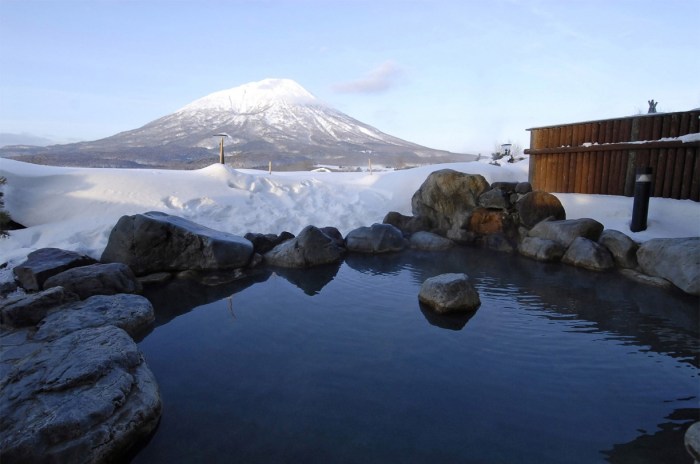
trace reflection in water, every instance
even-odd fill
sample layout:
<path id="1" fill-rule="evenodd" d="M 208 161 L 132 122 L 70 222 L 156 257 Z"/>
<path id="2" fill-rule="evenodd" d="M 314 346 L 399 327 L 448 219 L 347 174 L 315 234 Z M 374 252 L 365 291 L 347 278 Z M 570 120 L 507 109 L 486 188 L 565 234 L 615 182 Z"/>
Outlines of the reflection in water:
<path id="1" fill-rule="evenodd" d="M 432 325 L 439 328 L 458 331 L 463 329 L 467 323 L 474 315 L 477 311 L 466 313 L 442 314 L 435 311 L 426 305 L 419 302 L 421 312 L 427 321 Z"/>
<path id="2" fill-rule="evenodd" d="M 149 293 L 160 325 L 199 306 L 220 300 L 157 329 L 140 344 L 161 385 L 167 413 L 152 443 L 136 458 L 136 462 L 169 462 L 183 456 L 210 462 L 225 455 L 243 462 L 320 462 L 374 460 L 378 462 L 514 462 L 599 462 L 687 462 L 681 439 L 686 428 L 698 417 L 697 396 L 688 396 L 697 381 L 699 342 L 698 298 L 638 284 L 615 273 L 597 273 L 475 248 L 458 248 L 444 252 L 404 252 L 377 256 L 350 254 L 343 264 L 302 270 L 261 269 L 256 276 L 215 287 L 179 280 Z M 475 313 L 462 316 L 442 316 L 418 305 L 417 290 L 426 278 L 451 272 L 466 273 L 481 295 L 482 305 Z M 286 279 L 268 279 L 274 273 Z M 233 316 L 236 324 L 223 324 Z"/>
<path id="3" fill-rule="evenodd" d="M 256 283 L 264 282 L 270 277 L 271 273 L 265 270 L 256 270 L 251 272 L 246 276 L 232 281 L 217 275 L 210 274 L 203 279 L 187 278 L 175 278 L 164 284 L 148 286 L 144 289 L 143 295 L 152 303 L 155 313 L 155 327 L 165 324 L 176 317 L 186 313 L 199 306 L 226 298 L 247 288 Z M 211 281 L 215 279 L 226 283 L 218 285 L 205 284 L 201 281 Z"/>
<path id="4" fill-rule="evenodd" d="M 660 430 L 650 434 L 646 431 L 639 431 L 643 433 L 628 443 L 614 445 L 612 449 L 600 452 L 605 456 L 607 461 L 614 464 L 647 464 L 670 463 L 688 463 L 692 460 L 683 446 L 685 432 L 692 424 L 700 419 L 700 408 L 684 408 L 675 410 L 665 418 L 670 421 L 662 423 L 657 426 Z"/>
<path id="5" fill-rule="evenodd" d="M 288 281 L 302 290 L 307 295 L 312 296 L 320 293 L 323 288 L 335 278 L 341 265 L 340 263 L 336 263 L 317 266 L 305 269 L 274 267 L 275 274 L 284 278 Z"/>

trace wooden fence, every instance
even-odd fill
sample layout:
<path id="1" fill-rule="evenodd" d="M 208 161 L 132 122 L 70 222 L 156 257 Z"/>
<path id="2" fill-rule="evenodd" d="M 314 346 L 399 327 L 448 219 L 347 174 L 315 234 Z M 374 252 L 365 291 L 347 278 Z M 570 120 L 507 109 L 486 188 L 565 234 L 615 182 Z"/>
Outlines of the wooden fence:
<path id="1" fill-rule="evenodd" d="M 632 196 L 634 192 L 635 170 L 639 167 L 651 167 L 653 179 L 652 196 L 700 201 L 700 137 L 687 136 L 700 132 L 700 109 L 686 112 L 659 113 L 620 118 L 542 127 L 528 129 L 531 133 L 530 148 L 524 151 L 530 155 L 529 180 L 534 189 L 551 192 L 600 194 Z"/>

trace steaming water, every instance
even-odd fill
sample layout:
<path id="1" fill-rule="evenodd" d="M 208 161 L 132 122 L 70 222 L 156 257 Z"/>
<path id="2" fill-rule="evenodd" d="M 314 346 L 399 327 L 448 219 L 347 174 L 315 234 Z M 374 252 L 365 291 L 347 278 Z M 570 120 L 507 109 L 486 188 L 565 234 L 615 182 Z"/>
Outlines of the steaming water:
<path id="1" fill-rule="evenodd" d="M 498 463 L 689 462 L 683 446 L 683 432 L 699 415 L 698 350 L 698 299 L 637 284 L 615 274 L 602 274 L 474 249 L 459 249 L 444 253 L 406 253 L 377 257 L 350 256 L 343 264 L 304 271 L 281 270 L 260 276 L 257 283 L 243 282 L 211 288 L 194 287 L 180 281 L 149 294 L 158 311 L 159 325 L 139 344 L 161 387 L 164 411 L 158 431 L 133 461 L 139 463 L 203 462 L 292 463 Z M 416 297 L 424 279 L 446 272 L 466 272 L 480 293 L 482 305 L 471 317 L 437 317 L 420 306 Z"/>

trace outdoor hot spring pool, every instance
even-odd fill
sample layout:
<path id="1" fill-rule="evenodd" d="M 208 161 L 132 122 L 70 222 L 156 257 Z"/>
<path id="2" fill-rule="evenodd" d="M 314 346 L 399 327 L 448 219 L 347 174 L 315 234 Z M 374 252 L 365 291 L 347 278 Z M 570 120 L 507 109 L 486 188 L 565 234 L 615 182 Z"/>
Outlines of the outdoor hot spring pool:
<path id="1" fill-rule="evenodd" d="M 698 299 L 638 284 L 614 273 L 598 273 L 472 248 L 461 248 L 444 253 L 410 252 L 379 256 L 350 255 L 342 264 L 305 270 L 274 270 L 250 280 L 212 287 L 177 281 L 147 294 L 156 308 L 158 326 L 139 343 L 160 385 L 164 409 L 159 429 L 132 461 L 137 463 L 216 462 L 275 463 L 496 463 L 691 462 L 683 447 L 683 433 L 699 416 Z M 481 295 L 482 306 L 470 317 L 440 317 L 421 309 L 416 296 L 424 279 L 447 272 L 466 272 Z"/>

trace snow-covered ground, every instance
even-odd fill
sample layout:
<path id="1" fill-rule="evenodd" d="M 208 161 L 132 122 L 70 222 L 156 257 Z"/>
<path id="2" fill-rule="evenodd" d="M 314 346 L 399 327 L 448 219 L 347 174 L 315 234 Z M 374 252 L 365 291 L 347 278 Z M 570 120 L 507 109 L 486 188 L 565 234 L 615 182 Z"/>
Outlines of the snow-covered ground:
<path id="1" fill-rule="evenodd" d="M 344 234 L 355 228 L 380 222 L 389 210 L 411 215 L 411 197 L 432 171 L 449 168 L 468 173 L 481 174 L 490 181 L 527 181 L 528 160 L 494 166 L 487 161 L 434 165 L 405 170 L 373 172 L 272 172 L 234 169 L 217 164 L 193 171 L 70 168 L 42 166 L 0 158 L 0 175 L 8 179 L 5 189 L 5 207 L 15 221 L 28 227 L 23 230 L 12 231 L 9 238 L 0 239 L 0 263 L 9 262 L 10 268 L 22 261 L 30 251 L 45 247 L 56 247 L 81 252 L 98 259 L 107 243 L 111 229 L 121 216 L 156 210 L 184 217 L 211 228 L 242 235 L 248 232 L 279 233 L 285 230 L 297 234 L 305 225 L 335 226 Z M 640 242 L 653 238 L 700 236 L 700 204 L 689 200 L 650 199 L 647 231 L 636 233 L 629 232 L 633 198 L 600 195 L 556 194 L 564 206 L 569 219 L 589 217 L 600 221 L 607 228 L 620 230 Z"/>

